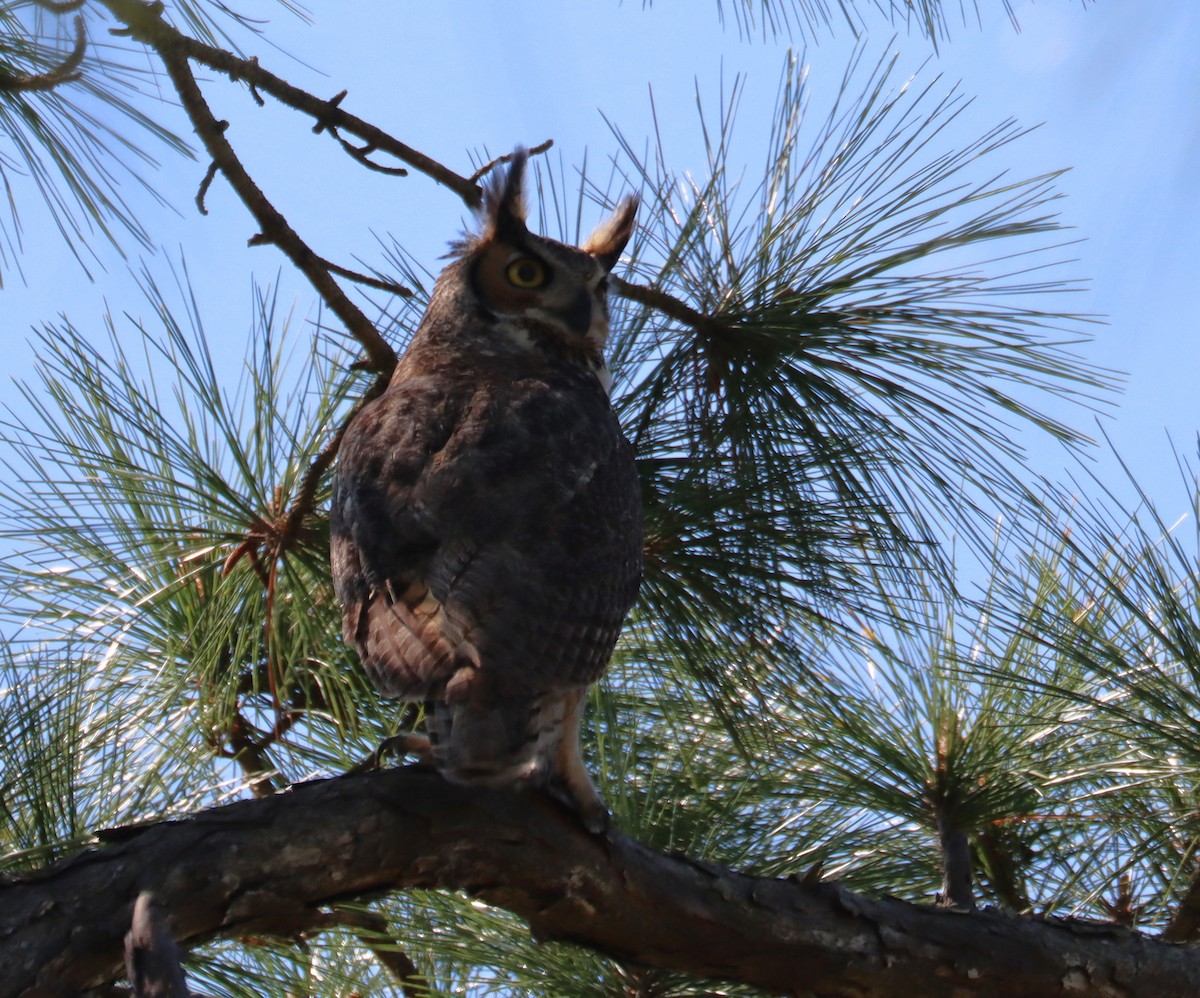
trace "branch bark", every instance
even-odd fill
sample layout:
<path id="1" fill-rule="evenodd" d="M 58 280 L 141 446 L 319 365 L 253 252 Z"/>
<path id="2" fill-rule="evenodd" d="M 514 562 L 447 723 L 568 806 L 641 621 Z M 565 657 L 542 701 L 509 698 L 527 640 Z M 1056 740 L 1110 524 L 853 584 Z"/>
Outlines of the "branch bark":
<path id="1" fill-rule="evenodd" d="M 1163 932 L 1163 938 L 1172 942 L 1191 942 L 1200 938 L 1200 871 L 1193 878 L 1178 907 Z"/>
<path id="2" fill-rule="evenodd" d="M 743 875 L 714 865 L 656 853 L 615 832 L 605 839 L 589 835 L 564 809 L 540 794 L 470 790 L 449 785 L 429 769 L 407 768 L 313 781 L 276 796 L 230 804 L 178 821 L 123 831 L 120 841 L 86 851 L 41 873 L 0 886 L 0 996 L 60 996 L 106 985 L 121 973 L 122 941 L 137 894 L 149 889 L 170 916 L 171 933 L 185 947 L 219 935 L 289 934 L 322 919 L 325 906 L 414 886 L 462 890 L 523 917 L 537 939 L 572 941 L 629 963 L 667 968 L 702 977 L 740 980 L 774 993 L 869 998 L 911 995 L 916 981 L 925 996 L 1179 996 L 1200 993 L 1200 953 L 1111 925 L 1034 920 L 991 911 L 964 913 L 853 894 L 833 884 L 810 884 Z"/>

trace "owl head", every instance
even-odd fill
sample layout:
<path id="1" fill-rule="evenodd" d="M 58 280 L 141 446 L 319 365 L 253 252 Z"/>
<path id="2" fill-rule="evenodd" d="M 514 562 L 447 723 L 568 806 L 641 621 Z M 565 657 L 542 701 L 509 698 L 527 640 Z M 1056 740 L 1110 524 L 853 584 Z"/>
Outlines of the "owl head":
<path id="1" fill-rule="evenodd" d="M 587 362 L 604 381 L 603 352 L 609 329 L 607 298 L 608 276 L 633 232 L 638 201 L 637 196 L 626 197 L 607 221 L 600 225 L 580 248 L 532 234 L 526 226 L 527 212 L 523 187 L 527 153 L 518 149 L 506 171 L 499 171 L 485 187 L 480 230 L 454 246 L 477 314 L 482 313 L 496 334 L 517 347 Z"/>

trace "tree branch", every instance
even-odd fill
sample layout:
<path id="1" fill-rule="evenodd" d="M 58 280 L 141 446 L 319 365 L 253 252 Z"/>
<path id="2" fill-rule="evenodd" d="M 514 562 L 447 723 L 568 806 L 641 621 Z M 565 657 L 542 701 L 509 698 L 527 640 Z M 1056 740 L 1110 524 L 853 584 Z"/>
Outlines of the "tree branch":
<path id="1" fill-rule="evenodd" d="M 661 290 L 644 285 L 628 282 L 616 276 L 610 276 L 610 287 L 612 291 L 620 296 L 652 308 L 691 327 L 698 332 L 707 333 L 718 333 L 724 329 L 726 324 L 722 320 L 698 311 L 679 299 Z"/>
<path id="2" fill-rule="evenodd" d="M 81 15 L 76 15 L 75 22 L 76 39 L 71 52 L 67 54 L 59 65 L 41 73 L 21 75 L 12 75 L 0 67 L 0 90 L 17 91 L 45 91 L 53 89 L 62 83 L 77 80 L 81 75 L 79 68 L 85 54 L 87 41 L 84 20 Z M 46 0 L 41 0 L 40 4 L 55 13 L 63 13 L 77 8 L 70 5 L 60 7 L 47 5 Z"/>
<path id="3" fill-rule="evenodd" d="M 1188 888 L 1162 934 L 1164 939 L 1174 942 L 1190 942 L 1200 938 L 1200 873 L 1196 873 Z"/>
<path id="4" fill-rule="evenodd" d="M 481 204 L 482 192 L 478 186 L 435 160 L 401 142 L 379 128 L 343 110 L 340 106 L 344 93 L 331 100 L 322 99 L 291 84 L 261 67 L 256 59 L 245 59 L 181 33 L 160 17 L 161 4 L 147 4 L 139 0 L 102 0 L 106 7 L 128 28 L 131 35 L 162 53 L 165 48 L 228 75 L 231 79 L 246 82 L 255 90 L 269 93 L 282 103 L 306 114 L 316 120 L 315 131 L 338 130 L 352 134 L 364 140 L 369 148 L 387 153 L 454 191 L 472 208 Z"/>
<path id="5" fill-rule="evenodd" d="M 161 6 L 136 0 L 102 0 L 115 16 L 127 26 L 131 35 L 163 53 L 165 48 L 250 85 L 256 91 L 261 90 L 315 120 L 314 132 L 329 130 L 346 151 L 362 163 L 371 151 L 383 151 L 455 192 L 472 209 L 481 205 L 482 192 L 476 181 L 488 170 L 509 157 L 498 157 L 469 177 L 461 176 L 441 163 L 403 143 L 375 125 L 345 111 L 341 106 L 345 91 L 326 101 L 293 85 L 264 69 L 255 58 L 244 59 L 179 32 L 160 17 Z M 695 309 L 666 292 L 613 277 L 611 287 L 616 294 L 657 310 L 702 332 L 719 333 L 724 323 Z M 341 132 L 355 135 L 367 144 L 357 150 L 342 139 Z M 546 142 L 530 150 L 534 153 L 546 150 L 552 143 Z M 378 164 L 368 164 L 373 169 L 381 169 Z"/>
<path id="6" fill-rule="evenodd" d="M 198 135 L 220 170 L 261 226 L 261 236 L 255 239 L 274 243 L 311 282 L 323 299 L 365 350 L 374 369 L 382 373 L 390 372 L 396 362 L 395 352 L 358 307 L 353 304 L 324 264 L 269 201 L 242 165 L 224 135 L 225 124 L 218 121 L 207 106 L 186 58 L 168 47 L 157 50 Z"/>
<path id="7" fill-rule="evenodd" d="M 541 794 L 468 790 L 450 785 L 426 768 L 405 768 L 312 782 L 275 796 L 213 808 L 188 819 L 133 829 L 118 842 L 80 854 L 40 873 L 0 886 L 0 996 L 72 994 L 108 983 L 121 973 L 122 941 L 136 896 L 149 889 L 169 915 L 176 940 L 191 946 L 214 936 L 266 933 L 284 936 L 311 926 L 321 907 L 413 886 L 461 890 L 524 917 L 537 939 L 575 942 L 629 963 L 745 982 L 775 993 L 870 998 L 911 995 L 917 980 L 924 996 L 1020 995 L 1029 998 L 1070 995 L 1168 996 L 1200 993 L 1200 953 L 1111 925 L 1042 921 L 991 911 L 968 914 L 855 895 L 837 886 L 746 876 L 712 864 L 658 854 L 614 832 L 607 839 L 590 835 L 562 808 Z"/>

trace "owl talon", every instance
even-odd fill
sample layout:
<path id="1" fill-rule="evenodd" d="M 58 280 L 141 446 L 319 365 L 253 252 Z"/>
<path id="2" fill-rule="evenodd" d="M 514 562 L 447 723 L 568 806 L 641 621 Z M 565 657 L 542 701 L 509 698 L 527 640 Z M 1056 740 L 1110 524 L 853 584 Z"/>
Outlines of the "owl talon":
<path id="1" fill-rule="evenodd" d="M 380 768 L 387 757 L 394 757 L 402 759 L 409 755 L 416 755 L 416 765 L 432 765 L 433 761 L 431 744 L 427 737 L 408 733 L 388 737 L 361 763 L 353 768 L 352 772 L 361 772 Z"/>
<path id="2" fill-rule="evenodd" d="M 556 780 L 546 785 L 545 789 L 550 796 L 577 816 L 586 829 L 594 835 L 603 835 L 611 827 L 611 816 L 602 801 L 588 782 L 587 789 L 592 790 L 588 800 L 580 800 L 572 788 Z"/>

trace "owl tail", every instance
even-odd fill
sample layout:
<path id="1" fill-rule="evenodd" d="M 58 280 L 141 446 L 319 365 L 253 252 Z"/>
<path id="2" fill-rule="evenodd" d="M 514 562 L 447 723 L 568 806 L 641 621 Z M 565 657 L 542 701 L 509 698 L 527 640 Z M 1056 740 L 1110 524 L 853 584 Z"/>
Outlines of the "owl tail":
<path id="1" fill-rule="evenodd" d="M 526 697 L 491 699 L 484 703 L 474 698 L 453 702 L 429 701 L 426 721 L 435 765 L 448 780 L 463 784 L 497 788 L 523 783 L 548 789 L 579 813 L 588 829 L 598 833 L 606 827 L 608 814 L 585 769 L 579 750 L 579 732 L 585 688 Z"/>

